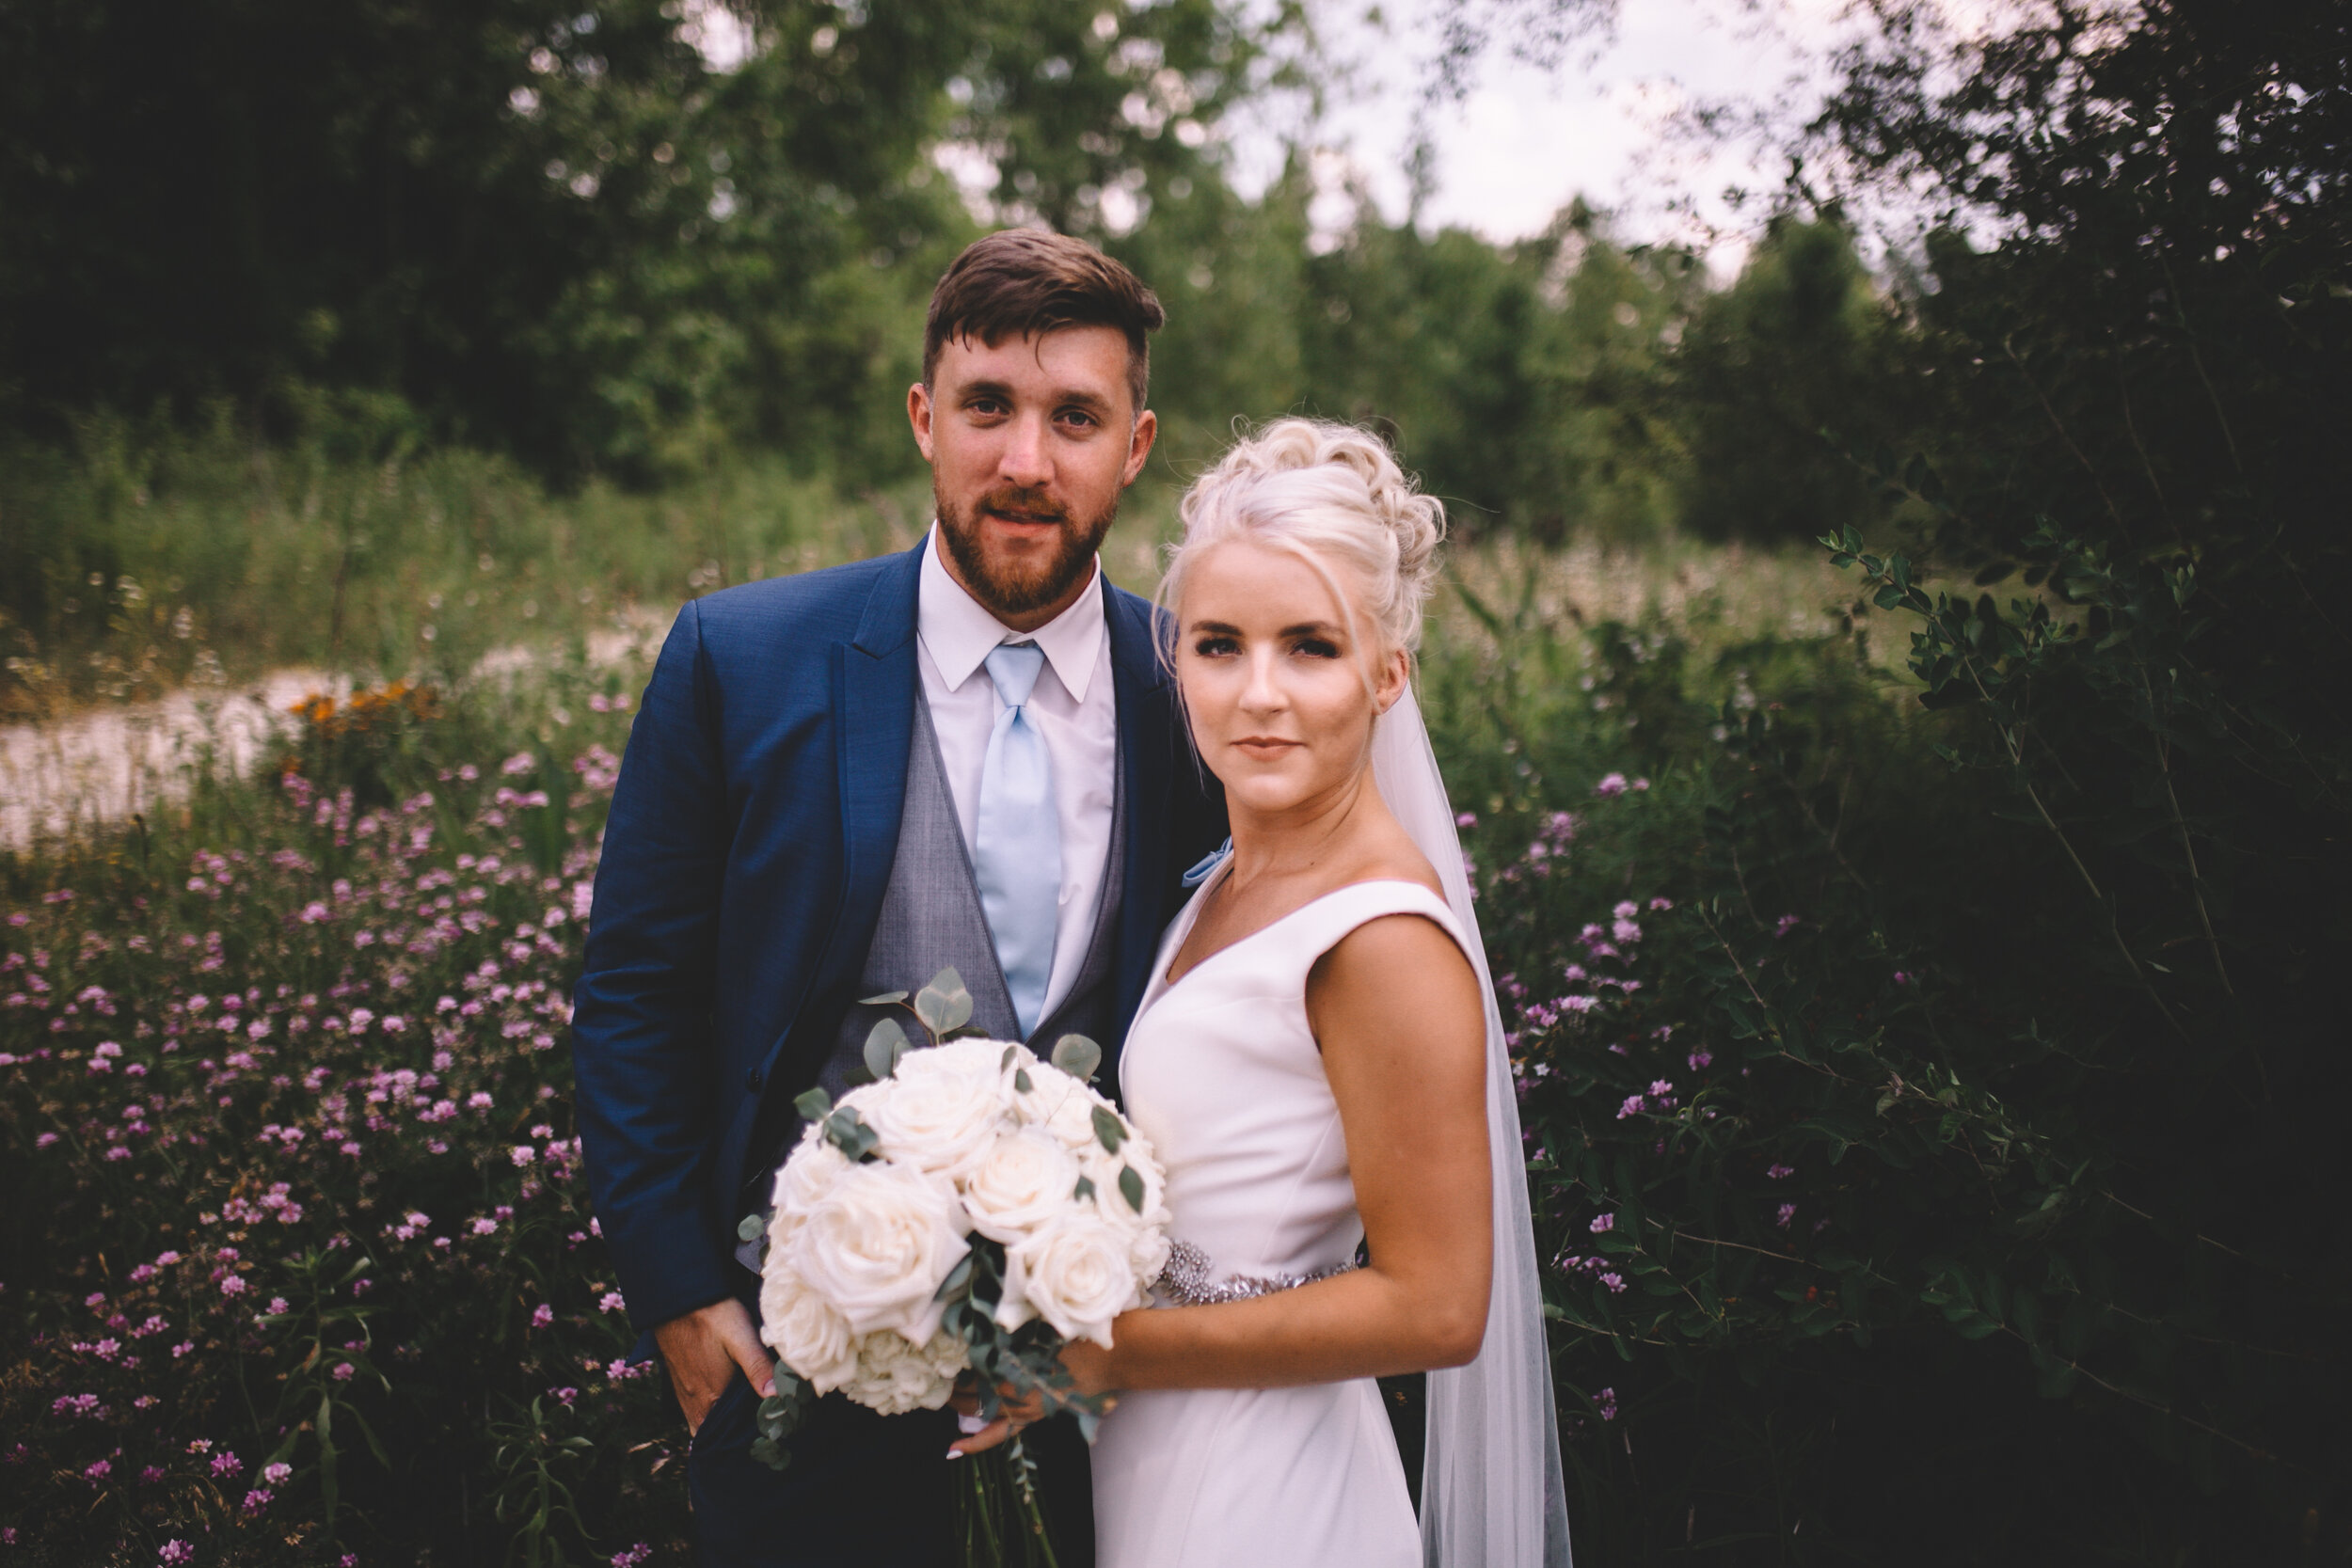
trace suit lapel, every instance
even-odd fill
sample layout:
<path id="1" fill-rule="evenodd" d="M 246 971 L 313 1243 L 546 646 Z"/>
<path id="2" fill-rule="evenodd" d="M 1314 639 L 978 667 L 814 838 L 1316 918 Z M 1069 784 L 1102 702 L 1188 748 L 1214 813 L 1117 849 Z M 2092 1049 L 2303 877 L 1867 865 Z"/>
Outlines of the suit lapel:
<path id="1" fill-rule="evenodd" d="M 847 978 L 834 971 L 860 960 L 879 913 L 897 847 L 912 742 L 914 709 L 920 685 L 916 660 L 916 599 L 920 546 L 895 559 L 871 593 L 856 637 L 833 650 L 833 717 L 838 750 L 843 852 L 842 905 L 821 973 L 829 982 Z"/>
<path id="2" fill-rule="evenodd" d="M 1106 623 L 1110 633 L 1120 764 L 1123 771 L 1128 813 L 1118 952 L 1118 1014 L 1121 1035 L 1147 988 L 1163 925 L 1170 798 L 1173 782 L 1176 712 L 1171 687 L 1154 643 L 1149 611 L 1113 593 L 1105 579 Z M 1117 1084 L 1115 1053 L 1100 1081 Z"/>

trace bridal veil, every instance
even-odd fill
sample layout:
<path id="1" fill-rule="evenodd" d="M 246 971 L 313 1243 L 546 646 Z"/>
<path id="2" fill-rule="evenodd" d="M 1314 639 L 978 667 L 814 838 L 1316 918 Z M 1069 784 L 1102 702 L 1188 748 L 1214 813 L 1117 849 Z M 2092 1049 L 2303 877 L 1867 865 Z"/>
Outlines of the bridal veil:
<path id="1" fill-rule="evenodd" d="M 1464 1367 L 1432 1371 L 1427 1378 L 1427 1434 L 1421 1496 L 1423 1557 L 1427 1568 L 1570 1568 L 1565 1495 L 1514 1078 L 1453 810 L 1414 693 L 1409 688 L 1375 726 L 1373 749 L 1375 782 L 1389 808 L 1435 867 L 1455 917 L 1469 936 L 1486 1010 L 1487 1114 L 1493 1177 L 1495 1258 L 1486 1330 L 1479 1355 Z"/>

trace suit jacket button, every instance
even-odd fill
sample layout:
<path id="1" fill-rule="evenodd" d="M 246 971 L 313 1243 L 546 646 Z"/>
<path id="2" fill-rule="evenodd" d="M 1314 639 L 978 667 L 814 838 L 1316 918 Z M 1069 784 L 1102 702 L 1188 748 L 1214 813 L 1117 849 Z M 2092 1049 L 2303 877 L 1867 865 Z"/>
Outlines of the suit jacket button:
<path id="1" fill-rule="evenodd" d="M 759 1069 L 754 1069 L 746 1072 L 744 1083 L 747 1091 L 755 1092 L 760 1089 L 762 1083 L 762 1075 Z"/>

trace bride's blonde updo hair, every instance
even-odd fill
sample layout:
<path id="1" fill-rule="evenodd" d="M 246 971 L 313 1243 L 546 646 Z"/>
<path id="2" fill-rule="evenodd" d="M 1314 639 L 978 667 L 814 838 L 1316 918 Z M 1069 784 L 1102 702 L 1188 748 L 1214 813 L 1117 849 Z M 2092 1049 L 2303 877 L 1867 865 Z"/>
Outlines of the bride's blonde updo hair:
<path id="1" fill-rule="evenodd" d="M 1188 570 L 1212 546 L 1237 540 L 1295 551 L 1321 571 L 1344 566 L 1358 578 L 1358 601 L 1372 614 L 1380 650 L 1418 650 L 1424 607 L 1438 570 L 1435 552 L 1446 531 L 1441 502 L 1417 490 L 1379 437 L 1353 425 L 1303 418 L 1284 418 L 1240 441 L 1192 484 L 1180 504 L 1183 537 L 1168 547 L 1157 598 L 1163 609 L 1180 606 Z M 1355 619 L 1347 594 L 1339 593 L 1344 615 Z"/>

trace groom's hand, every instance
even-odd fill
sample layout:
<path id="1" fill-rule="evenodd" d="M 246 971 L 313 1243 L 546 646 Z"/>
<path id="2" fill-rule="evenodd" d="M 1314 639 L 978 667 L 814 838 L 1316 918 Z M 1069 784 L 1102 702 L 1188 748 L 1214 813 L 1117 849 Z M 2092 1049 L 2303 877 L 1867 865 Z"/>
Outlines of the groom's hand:
<path id="1" fill-rule="evenodd" d="M 739 1370 L 762 1399 L 773 1392 L 772 1357 L 758 1338 L 751 1314 L 741 1302 L 729 1297 L 657 1326 L 655 1336 L 676 1399 L 689 1426 L 690 1437 L 696 1433 L 736 1371 Z"/>

